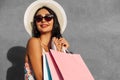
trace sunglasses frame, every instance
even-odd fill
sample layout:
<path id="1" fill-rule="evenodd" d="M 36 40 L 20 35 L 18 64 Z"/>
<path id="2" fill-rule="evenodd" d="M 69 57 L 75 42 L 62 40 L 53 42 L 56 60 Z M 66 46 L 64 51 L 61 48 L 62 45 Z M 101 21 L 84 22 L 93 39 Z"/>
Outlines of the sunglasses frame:
<path id="1" fill-rule="evenodd" d="M 48 22 L 52 20 L 54 16 L 53 14 L 48 14 L 44 16 L 38 15 L 34 17 L 36 18 L 34 18 L 36 22 L 39 22 L 43 21 L 43 17 L 44 19 L 44 20 Z"/>

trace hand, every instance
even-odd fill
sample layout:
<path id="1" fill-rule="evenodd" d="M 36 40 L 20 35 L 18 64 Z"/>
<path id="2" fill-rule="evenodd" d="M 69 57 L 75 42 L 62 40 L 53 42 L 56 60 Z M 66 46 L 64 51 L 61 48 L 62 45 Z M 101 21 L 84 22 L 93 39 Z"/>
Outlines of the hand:
<path id="1" fill-rule="evenodd" d="M 69 46 L 69 44 L 65 38 L 61 38 L 59 39 L 55 37 L 54 36 L 53 41 L 55 44 L 58 51 L 62 51 L 62 47 L 65 47 L 67 49 Z"/>

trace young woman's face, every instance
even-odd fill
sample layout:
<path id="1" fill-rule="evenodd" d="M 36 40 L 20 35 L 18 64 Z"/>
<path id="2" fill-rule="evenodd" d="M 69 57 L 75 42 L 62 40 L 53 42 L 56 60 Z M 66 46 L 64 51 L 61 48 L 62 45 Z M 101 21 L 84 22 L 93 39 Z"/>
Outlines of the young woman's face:
<path id="1" fill-rule="evenodd" d="M 35 18 L 36 22 L 37 28 L 40 32 L 40 33 L 44 33 L 51 32 L 53 27 L 53 17 L 55 17 L 51 14 L 45 9 L 42 9 L 37 12 L 39 13 L 37 13 Z"/>

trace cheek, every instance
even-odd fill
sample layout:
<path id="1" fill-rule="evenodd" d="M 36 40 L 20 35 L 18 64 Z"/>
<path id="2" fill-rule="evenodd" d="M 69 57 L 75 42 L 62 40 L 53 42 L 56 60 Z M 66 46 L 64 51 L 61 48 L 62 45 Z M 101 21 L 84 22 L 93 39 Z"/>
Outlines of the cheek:
<path id="1" fill-rule="evenodd" d="M 39 32 L 41 30 L 40 23 L 36 23 L 36 25 Z"/>
<path id="2" fill-rule="evenodd" d="M 36 21 L 36 26 L 38 26 L 39 25 Z"/>
<path id="3" fill-rule="evenodd" d="M 53 19 L 50 23 L 51 29 L 53 28 Z"/>

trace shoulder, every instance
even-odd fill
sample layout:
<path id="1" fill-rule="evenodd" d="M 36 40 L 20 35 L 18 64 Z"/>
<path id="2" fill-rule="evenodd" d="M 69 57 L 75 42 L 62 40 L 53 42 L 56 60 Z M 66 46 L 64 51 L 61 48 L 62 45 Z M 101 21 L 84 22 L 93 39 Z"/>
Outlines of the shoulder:
<path id="1" fill-rule="evenodd" d="M 28 40 L 28 44 L 35 44 L 38 43 L 36 44 L 40 43 L 40 42 L 39 38 L 32 37 Z"/>
<path id="2" fill-rule="evenodd" d="M 39 38 L 32 37 L 27 41 L 30 42 L 38 42 L 39 40 Z"/>
<path id="3" fill-rule="evenodd" d="M 27 53 L 30 54 L 36 54 L 34 53 L 38 54 L 36 53 L 41 53 L 42 49 L 40 39 L 39 38 L 35 38 L 33 37 L 29 39 L 27 45 Z"/>
<path id="4" fill-rule="evenodd" d="M 28 40 L 27 47 L 40 47 L 40 42 L 39 38 L 32 37 Z"/>
<path id="5" fill-rule="evenodd" d="M 42 55 L 42 48 L 40 44 L 41 44 L 40 41 L 40 39 L 38 38 L 33 38 L 33 37 L 29 39 L 27 44 L 26 51 L 27 54 L 30 60 L 32 61 L 40 59 L 40 58 Z M 27 61 L 27 60 L 26 59 L 26 61 Z"/>

